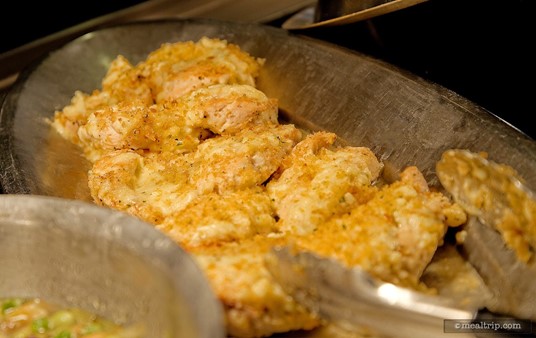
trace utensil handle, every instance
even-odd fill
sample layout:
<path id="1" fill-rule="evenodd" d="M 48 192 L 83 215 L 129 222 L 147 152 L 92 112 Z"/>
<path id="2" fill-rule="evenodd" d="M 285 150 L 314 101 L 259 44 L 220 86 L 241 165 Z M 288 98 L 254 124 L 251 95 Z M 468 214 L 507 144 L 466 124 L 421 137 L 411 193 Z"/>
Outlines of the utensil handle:
<path id="1" fill-rule="evenodd" d="M 471 321 L 476 317 L 476 310 L 457 309 L 445 299 L 424 294 L 375 279 L 365 271 L 358 268 L 348 269 L 333 260 L 319 257 L 309 252 L 300 252 L 294 255 L 288 247 L 274 248 L 273 254 L 267 261 L 268 268 L 277 281 L 300 303 L 321 317 L 340 326 L 359 332 L 365 329 L 392 337 L 410 338 L 452 337 L 451 333 L 445 332 L 445 319 Z M 455 338 L 475 338 L 474 333 L 457 333 Z"/>

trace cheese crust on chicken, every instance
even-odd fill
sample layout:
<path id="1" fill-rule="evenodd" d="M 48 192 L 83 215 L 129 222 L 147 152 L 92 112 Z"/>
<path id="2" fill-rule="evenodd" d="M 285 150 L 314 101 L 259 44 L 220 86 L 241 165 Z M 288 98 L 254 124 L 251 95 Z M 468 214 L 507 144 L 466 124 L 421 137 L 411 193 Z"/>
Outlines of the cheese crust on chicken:
<path id="1" fill-rule="evenodd" d="M 309 330 L 321 326 L 321 320 L 300 305 L 277 284 L 263 263 L 273 245 L 288 245 L 338 260 L 348 267 L 359 266 L 382 280 L 417 289 L 421 287 L 420 277 L 441 244 L 448 227 L 462 225 L 467 217 L 460 207 L 438 192 L 431 191 L 419 169 L 413 165 L 403 170 L 397 182 L 379 185 L 383 165 L 369 148 L 356 146 L 336 146 L 337 135 L 326 131 L 308 133 L 292 124 L 279 123 L 277 99 L 268 97 L 256 87 L 256 78 L 265 59 L 254 57 L 227 41 L 203 37 L 197 42 L 190 41 L 164 44 L 136 66 L 120 55 L 114 60 L 102 82 L 102 88 L 89 93 L 76 92 L 70 105 L 55 113 L 52 125 L 65 139 L 78 145 L 92 166 L 88 174 L 88 184 L 95 203 L 126 212 L 145 220 L 173 239 L 196 259 L 224 307 L 228 335 L 235 337 L 263 337 L 294 330 Z"/>
<path id="2" fill-rule="evenodd" d="M 77 144 L 79 143 L 78 128 L 86 123 L 90 114 L 96 111 L 114 106 L 119 103 L 134 104 L 140 106 L 150 106 L 156 103 L 175 100 L 196 89 L 203 88 L 216 84 L 242 84 L 253 86 L 265 59 L 253 57 L 235 45 L 219 39 L 210 39 L 205 37 L 196 42 L 188 41 L 184 42 L 166 43 L 148 55 L 146 59 L 134 66 L 124 57 L 120 55 L 114 59 L 101 83 L 103 88 L 96 89 L 91 93 L 76 91 L 70 103 L 60 111 L 56 111 L 53 122 L 54 128 L 65 138 Z"/>

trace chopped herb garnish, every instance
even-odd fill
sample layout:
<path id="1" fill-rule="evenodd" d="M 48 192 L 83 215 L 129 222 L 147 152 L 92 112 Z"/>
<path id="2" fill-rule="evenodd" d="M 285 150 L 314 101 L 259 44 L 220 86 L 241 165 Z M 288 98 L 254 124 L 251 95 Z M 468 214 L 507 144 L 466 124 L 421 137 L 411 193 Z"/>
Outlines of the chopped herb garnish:
<path id="1" fill-rule="evenodd" d="M 69 331 L 63 330 L 65 331 L 62 331 L 53 337 L 56 338 L 71 338 L 72 336 L 70 331 Z"/>
<path id="2" fill-rule="evenodd" d="M 102 331 L 102 326 L 96 323 L 90 323 L 84 327 L 81 331 L 81 334 L 85 335 L 88 334 L 97 332 Z"/>
<path id="3" fill-rule="evenodd" d="M 22 304 L 22 300 L 18 299 L 10 299 L 2 303 L 2 312 L 5 313 L 9 310 L 16 307 L 21 305 Z"/>
<path id="4" fill-rule="evenodd" d="M 43 333 L 48 330 L 49 326 L 48 325 L 48 319 L 46 318 L 36 318 L 32 323 L 32 331 L 35 333 Z"/>

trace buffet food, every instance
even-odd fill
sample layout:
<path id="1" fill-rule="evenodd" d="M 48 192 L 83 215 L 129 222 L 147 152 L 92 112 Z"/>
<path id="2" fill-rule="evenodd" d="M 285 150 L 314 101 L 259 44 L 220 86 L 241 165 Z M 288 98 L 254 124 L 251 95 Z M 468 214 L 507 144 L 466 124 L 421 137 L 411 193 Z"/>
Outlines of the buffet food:
<path id="1" fill-rule="evenodd" d="M 135 65 L 120 55 L 112 62 L 100 87 L 89 93 L 76 91 L 70 104 L 55 112 L 51 125 L 62 137 L 78 146 L 92 165 L 88 175 L 88 186 L 95 203 L 126 212 L 147 221 L 172 238 L 192 255 L 200 265 L 225 309 L 228 335 L 239 337 L 262 337 L 295 330 L 309 330 L 322 325 L 322 320 L 293 300 L 273 279 L 264 265 L 265 256 L 275 245 L 289 245 L 335 259 L 347 266 L 359 266 L 381 280 L 428 292 L 420 277 L 443 240 L 448 228 L 459 226 L 467 220 L 464 210 L 446 196 L 430 188 L 416 164 L 403 169 L 395 182 L 385 182 L 381 176 L 384 165 L 368 147 L 338 145 L 338 135 L 328 131 L 313 132 L 280 120 L 277 98 L 270 98 L 256 87 L 256 79 L 265 59 L 251 55 L 225 40 L 204 37 L 198 41 L 166 43 Z"/>
<path id="2" fill-rule="evenodd" d="M 0 300 L 1 307 L 0 314 L 0 338 L 71 338 L 75 337 L 98 338 L 142 338 L 143 334 L 141 328 L 122 326 L 83 309 L 62 307 L 39 298 L 8 298 Z"/>

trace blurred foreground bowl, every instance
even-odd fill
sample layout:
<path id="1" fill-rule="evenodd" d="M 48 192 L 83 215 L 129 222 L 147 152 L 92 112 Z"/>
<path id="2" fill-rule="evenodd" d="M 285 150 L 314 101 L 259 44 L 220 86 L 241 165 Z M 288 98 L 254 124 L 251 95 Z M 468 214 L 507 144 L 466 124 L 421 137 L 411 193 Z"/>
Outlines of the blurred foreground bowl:
<path id="1" fill-rule="evenodd" d="M 34 195 L 0 195 L 0 297 L 40 298 L 51 303 L 66 307 L 77 307 L 91 312 L 123 325 L 142 325 L 147 338 L 170 338 L 187 337 L 212 338 L 225 337 L 222 310 L 202 272 L 188 254 L 161 232 L 132 216 L 86 202 Z"/>

